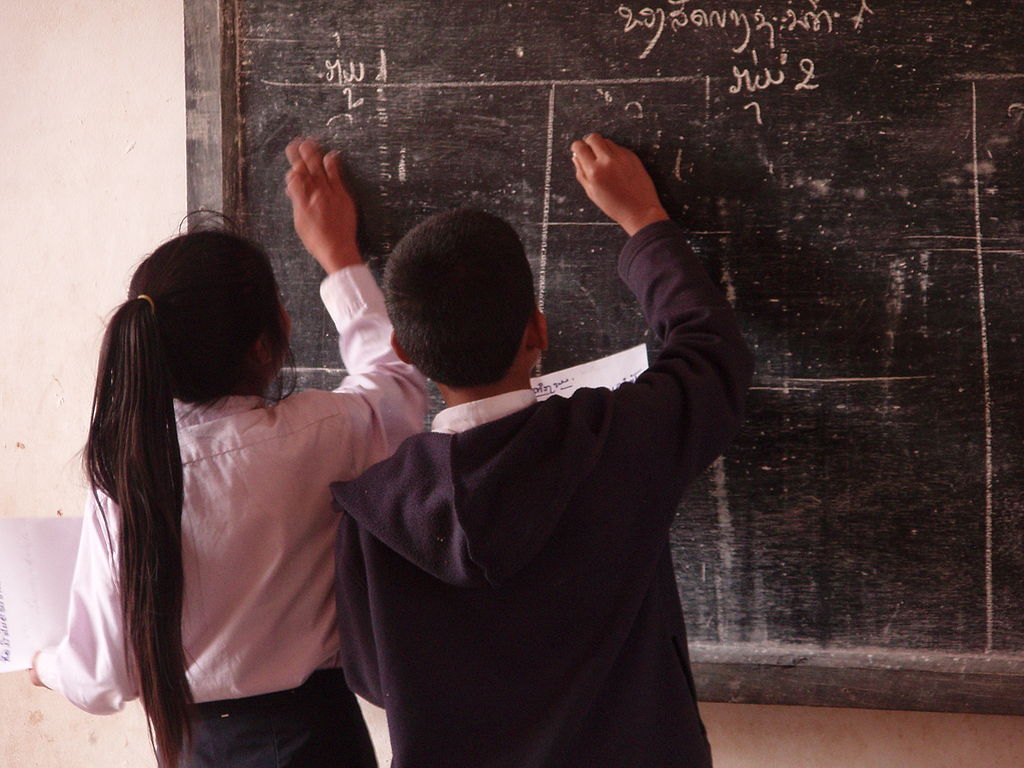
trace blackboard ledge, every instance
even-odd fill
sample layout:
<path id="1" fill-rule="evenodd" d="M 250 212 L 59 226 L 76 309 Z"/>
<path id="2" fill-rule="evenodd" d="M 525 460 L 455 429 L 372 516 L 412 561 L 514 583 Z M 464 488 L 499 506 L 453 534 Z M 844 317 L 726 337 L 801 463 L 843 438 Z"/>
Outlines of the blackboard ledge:
<path id="1" fill-rule="evenodd" d="M 959 654 L 921 650 L 877 648 L 833 649 L 800 644 L 786 645 L 739 644 L 717 645 L 694 642 L 689 645 L 700 699 L 713 702 L 850 707 L 874 709 L 1024 715 L 1024 655 L 985 653 Z"/>

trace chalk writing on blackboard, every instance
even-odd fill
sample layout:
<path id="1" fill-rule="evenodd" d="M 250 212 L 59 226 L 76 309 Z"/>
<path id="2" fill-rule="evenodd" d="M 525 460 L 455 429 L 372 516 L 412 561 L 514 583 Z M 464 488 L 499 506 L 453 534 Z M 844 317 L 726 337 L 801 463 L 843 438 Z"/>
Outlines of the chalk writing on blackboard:
<path id="1" fill-rule="evenodd" d="M 759 126 L 764 124 L 765 107 L 755 96 L 774 91 L 812 92 L 820 88 L 818 60 L 807 54 L 806 47 L 816 38 L 833 36 L 849 30 L 860 32 L 875 13 L 865 0 L 806 0 L 796 8 L 792 2 L 784 9 L 758 8 L 753 11 L 738 5 L 723 4 L 717 8 L 698 7 L 690 0 L 665 0 L 664 4 L 640 7 L 624 4 L 613 7 L 624 34 L 642 44 L 636 58 L 647 59 L 657 48 L 672 44 L 685 45 L 692 35 L 721 37 L 725 57 L 722 71 L 701 72 L 710 87 L 712 81 L 720 83 L 728 95 L 744 97 L 746 101 L 739 105 Z M 338 86 L 344 95 L 343 110 L 329 118 L 327 125 L 343 119 L 354 123 L 354 112 L 367 106 L 366 95 L 360 95 L 359 88 L 375 87 L 377 99 L 383 98 L 383 87 L 440 87 L 539 85 L 546 83 L 480 81 L 475 83 L 389 83 L 387 53 L 380 47 L 374 63 L 357 56 L 331 54 L 314 67 L 319 84 Z M 626 112 L 639 120 L 643 115 L 643 106 L 638 100 L 627 103 Z M 673 82 L 679 78 L 638 78 L 634 82 Z M 294 86 L 301 83 L 264 80 L 264 84 Z M 338 49 L 343 39 L 338 31 L 330 34 Z M 614 80 L 599 81 L 610 85 Z"/>
<path id="2" fill-rule="evenodd" d="M 645 59 L 659 46 L 674 38 L 684 45 L 690 35 L 721 35 L 734 59 L 729 72 L 705 74 L 724 80 L 729 95 L 752 94 L 786 87 L 796 91 L 813 91 L 819 87 L 816 62 L 813 58 L 792 53 L 809 37 L 835 35 L 843 29 L 844 14 L 823 0 L 807 0 L 797 9 L 791 4 L 783 11 L 773 12 L 759 7 L 752 12 L 740 6 L 726 6 L 713 9 L 698 6 L 690 0 L 666 0 L 663 6 L 647 6 L 640 8 L 624 4 L 618 6 L 616 13 L 624 21 L 623 32 L 631 36 L 638 36 L 644 46 L 636 58 Z M 875 14 L 865 0 L 855 0 L 856 11 L 847 18 L 852 29 L 858 31 L 864 27 L 867 17 Z M 763 124 L 763 107 L 757 100 L 744 105 L 743 110 L 751 110 L 757 125 Z"/>
<path id="3" fill-rule="evenodd" d="M 321 75 L 326 83 L 340 85 L 345 96 L 345 111 L 332 116 L 326 123 L 330 125 L 344 117 L 350 122 L 354 122 L 353 111 L 365 105 L 365 98 L 355 95 L 352 85 L 366 83 L 367 71 L 372 66 L 361 60 L 349 59 L 345 60 L 339 57 L 324 60 L 324 71 Z M 380 48 L 373 83 L 387 83 L 388 72 L 386 52 Z M 334 36 L 340 41 L 339 33 L 335 32 Z"/>

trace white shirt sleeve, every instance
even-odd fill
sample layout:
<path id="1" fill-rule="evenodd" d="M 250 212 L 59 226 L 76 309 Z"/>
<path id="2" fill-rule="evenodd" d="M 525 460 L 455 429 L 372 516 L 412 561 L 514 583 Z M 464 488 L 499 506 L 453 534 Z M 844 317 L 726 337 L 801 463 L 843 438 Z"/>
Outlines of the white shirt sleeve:
<path id="1" fill-rule="evenodd" d="M 352 425 L 355 434 L 369 431 L 372 419 L 378 419 L 386 436 L 386 455 L 390 455 L 406 437 L 423 430 L 427 404 L 424 377 L 412 366 L 402 362 L 391 347 L 392 326 L 387 316 L 382 293 L 365 264 L 345 268 L 327 276 L 320 285 L 321 297 L 339 332 L 339 351 L 348 373 L 335 392 L 359 395 L 365 407 L 351 409 Z"/>
<path id="2" fill-rule="evenodd" d="M 58 646 L 42 650 L 36 660 L 36 672 L 46 686 L 61 693 L 77 707 L 94 714 L 110 714 L 121 710 L 127 702 L 138 697 L 137 686 L 128 666 L 118 593 L 115 559 L 104 518 L 91 491 L 87 503 L 73 579 L 66 634 Z M 117 537 L 117 521 L 111 513 L 112 503 L 101 495 L 111 537 Z"/>

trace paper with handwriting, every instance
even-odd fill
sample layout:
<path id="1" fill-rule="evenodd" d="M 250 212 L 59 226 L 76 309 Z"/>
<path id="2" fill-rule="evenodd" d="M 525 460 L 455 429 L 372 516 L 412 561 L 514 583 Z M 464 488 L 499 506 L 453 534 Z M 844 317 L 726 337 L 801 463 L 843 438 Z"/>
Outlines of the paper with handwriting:
<path id="1" fill-rule="evenodd" d="M 648 357 L 646 345 L 641 344 L 629 349 L 592 361 L 537 377 L 531 378 L 531 385 L 538 400 L 542 401 L 554 395 L 568 397 L 577 389 L 583 387 L 616 389 L 622 383 L 634 381 L 640 374 L 648 368 Z"/>
<path id="2" fill-rule="evenodd" d="M 82 521 L 81 517 L 60 517 L 56 518 L 0 518 L 0 673 L 29 669 L 35 651 L 59 643 L 64 633 Z"/>

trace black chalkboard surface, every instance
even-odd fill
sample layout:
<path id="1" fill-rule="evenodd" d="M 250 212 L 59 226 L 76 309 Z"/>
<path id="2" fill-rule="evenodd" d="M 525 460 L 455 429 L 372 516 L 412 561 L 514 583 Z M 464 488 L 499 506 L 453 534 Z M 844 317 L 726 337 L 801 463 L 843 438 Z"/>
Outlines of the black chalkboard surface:
<path id="1" fill-rule="evenodd" d="M 456 205 L 478 205 L 513 221 L 528 247 L 553 336 L 545 370 L 576 364 L 650 339 L 635 305 L 615 276 L 614 257 L 625 237 L 590 205 L 574 181 L 567 149 L 572 139 L 595 129 L 635 149 L 652 169 L 670 214 L 692 231 L 694 244 L 733 302 L 757 355 L 758 369 L 743 435 L 686 498 L 672 533 L 679 579 L 703 699 L 1024 714 L 1024 310 L 1024 3 L 1002 0 L 804 0 L 522 1 L 186 0 L 190 206 L 222 208 L 270 248 L 295 325 L 295 353 L 303 382 L 326 387 L 338 377 L 336 348 L 315 290 L 320 275 L 293 235 L 282 181 L 284 145 L 297 135 L 310 135 L 344 151 L 362 208 L 364 245 L 376 267 L 403 232 L 424 215 Z"/>

